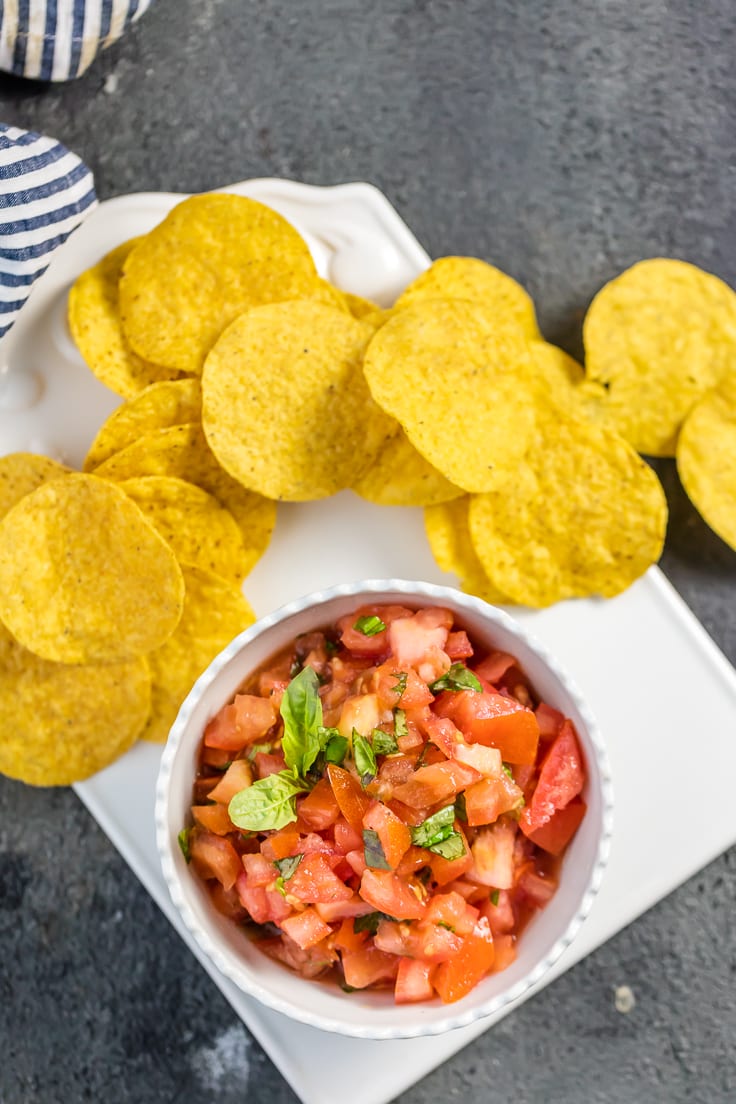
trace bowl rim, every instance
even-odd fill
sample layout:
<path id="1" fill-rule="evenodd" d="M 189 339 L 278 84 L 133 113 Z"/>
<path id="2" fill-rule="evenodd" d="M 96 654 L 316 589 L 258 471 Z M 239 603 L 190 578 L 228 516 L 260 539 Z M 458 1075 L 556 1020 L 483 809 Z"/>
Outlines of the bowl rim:
<path id="1" fill-rule="evenodd" d="M 232 640 L 213 660 L 197 680 L 181 706 L 164 747 L 155 790 L 155 827 L 157 848 L 169 893 L 189 932 L 219 971 L 241 989 L 264 1005 L 296 1021 L 321 1030 L 357 1038 L 383 1040 L 439 1035 L 491 1016 L 518 999 L 540 981 L 571 944 L 593 906 L 610 855 L 613 824 L 613 784 L 609 756 L 598 724 L 580 689 L 544 644 L 509 614 L 477 597 L 448 586 L 416 580 L 372 578 L 330 586 L 293 600 L 262 617 Z M 536 655 L 572 698 L 586 727 L 600 777 L 601 830 L 591 872 L 574 914 L 547 954 L 517 983 L 480 1005 L 461 1011 L 450 1011 L 441 1020 L 387 1026 L 350 1024 L 277 996 L 235 967 L 210 934 L 203 928 L 182 893 L 172 851 L 169 821 L 169 788 L 174 762 L 194 709 L 208 688 L 237 653 L 276 625 L 307 609 L 341 597 L 357 597 L 385 592 L 428 598 L 440 605 L 449 603 L 455 609 L 472 611 L 513 634 Z"/>

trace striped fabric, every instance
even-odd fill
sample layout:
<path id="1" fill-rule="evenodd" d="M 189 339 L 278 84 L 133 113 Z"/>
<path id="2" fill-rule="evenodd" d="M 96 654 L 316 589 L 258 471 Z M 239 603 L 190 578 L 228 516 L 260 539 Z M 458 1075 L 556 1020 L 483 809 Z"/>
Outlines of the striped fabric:
<path id="1" fill-rule="evenodd" d="M 137 20 L 151 4 L 152 0 L 0 0 L 0 69 L 18 76 L 47 81 L 64 81 L 80 76 L 90 65 L 99 51 L 119 39 L 129 25 Z"/>
<path id="2" fill-rule="evenodd" d="M 0 124 L 0 337 L 9 329 L 30 293 L 33 283 L 46 269 L 54 251 L 78 225 L 96 202 L 92 173 L 81 160 L 54 139 Z"/>

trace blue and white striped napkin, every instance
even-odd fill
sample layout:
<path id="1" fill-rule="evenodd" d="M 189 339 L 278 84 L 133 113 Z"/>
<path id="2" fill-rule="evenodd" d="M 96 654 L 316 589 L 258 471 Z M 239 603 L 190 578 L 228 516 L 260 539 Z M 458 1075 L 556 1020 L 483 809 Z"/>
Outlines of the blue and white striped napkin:
<path id="1" fill-rule="evenodd" d="M 47 81 L 64 81 L 80 76 L 90 65 L 99 51 L 107 47 L 121 37 L 129 25 L 136 21 L 149 7 L 153 0 L 4 0 L 0 0 L 0 69 L 22 77 Z"/>
<path id="2" fill-rule="evenodd" d="M 76 154 L 72 153 L 54 139 L 13 127 L 0 124 L 0 338 L 10 328 L 27 298 L 36 279 L 45 271 L 56 248 L 61 245 L 96 203 L 92 173 Z"/>

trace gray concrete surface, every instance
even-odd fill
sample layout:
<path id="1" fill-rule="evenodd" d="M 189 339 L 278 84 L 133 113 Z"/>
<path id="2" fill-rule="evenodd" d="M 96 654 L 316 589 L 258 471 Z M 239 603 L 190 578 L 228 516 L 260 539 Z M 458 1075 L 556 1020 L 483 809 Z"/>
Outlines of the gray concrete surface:
<path id="1" fill-rule="evenodd" d="M 663 253 L 685 257 L 736 283 L 736 158 L 736 19 L 730 0 L 490 0 L 301 0 L 158 0 L 139 26 L 74 85 L 57 88 L 0 79 L 0 120 L 53 133 L 83 155 L 95 170 L 100 196 L 145 189 L 199 190 L 253 175 L 279 175 L 321 184 L 368 178 L 382 188 L 432 254 L 470 251 L 492 260 L 524 281 L 537 298 L 546 335 L 576 351 L 583 309 L 602 282 L 639 257 Z M 36 791 L 0 780 L 0 1101 L 4 1104 L 54 1104 L 104 1100 L 111 1104 L 284 1103 L 295 1098 L 71 792 Z M 557 983 L 401 1098 L 401 1104 L 451 1100 L 557 1104 L 719 1104 L 736 1100 L 736 853 L 727 854 Z M 673 515 L 663 567 L 728 656 L 736 661 L 736 558 L 699 520 L 680 490 L 671 463 L 661 465 Z M 696 823 L 708 813 L 708 769 L 692 749 L 699 774 L 693 794 L 683 794 L 683 813 Z M 637 1001 L 628 1015 L 615 1011 L 614 991 L 626 983 Z"/>

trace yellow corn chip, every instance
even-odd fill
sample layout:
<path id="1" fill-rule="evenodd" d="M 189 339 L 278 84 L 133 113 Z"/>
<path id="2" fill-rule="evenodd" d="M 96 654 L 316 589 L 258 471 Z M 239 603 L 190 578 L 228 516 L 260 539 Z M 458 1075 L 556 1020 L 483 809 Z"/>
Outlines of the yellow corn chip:
<path id="1" fill-rule="evenodd" d="M 441 570 L 455 574 L 458 578 L 462 590 L 495 605 L 506 603 L 510 600 L 495 585 L 485 572 L 473 545 L 470 534 L 468 515 L 471 496 L 466 495 L 453 501 L 428 507 L 424 511 L 425 529 L 433 556 Z"/>
<path id="2" fill-rule="evenodd" d="M 45 456 L 28 453 L 19 452 L 0 457 L 0 520 L 19 501 L 26 495 L 48 481 L 61 478 L 69 473 L 69 468 Z"/>
<path id="3" fill-rule="evenodd" d="M 731 548 L 736 549 L 736 371 L 721 379 L 720 384 L 705 395 L 689 413 L 682 427 L 677 444 L 677 467 L 685 491 L 706 522 Z"/>
<path id="4" fill-rule="evenodd" d="M 164 743 L 181 704 L 196 680 L 218 653 L 236 636 L 254 622 L 255 616 L 240 590 L 228 584 L 220 577 L 194 567 L 183 568 L 186 587 L 183 616 L 177 629 L 163 646 L 149 655 L 152 683 L 152 707 L 150 719 L 142 735 L 147 740 Z"/>
<path id="5" fill-rule="evenodd" d="M 428 506 L 457 498 L 464 493 L 429 464 L 413 446 L 401 429 L 386 443 L 372 466 L 356 483 L 353 488 L 361 497 L 378 505 L 393 506 Z"/>
<path id="6" fill-rule="evenodd" d="M 300 501 L 326 497 L 356 482 L 397 427 L 373 402 L 360 367 L 363 351 L 371 332 L 362 322 L 315 301 L 294 301 L 257 308 L 241 316 L 227 329 L 208 356 L 203 375 L 203 426 L 211 450 L 225 469 L 244 486 L 274 499 Z"/>
<path id="7" fill-rule="evenodd" d="M 162 643 L 172 633 L 181 616 L 184 586 L 180 567 L 169 547 L 120 488 L 96 477 L 74 473 L 45 484 L 20 500 L 0 523 L 0 619 L 23 646 L 43 658 L 73 664 L 117 662 L 132 659 Z"/>
<path id="8" fill-rule="evenodd" d="M 201 387 L 198 379 L 183 379 L 153 384 L 117 408 L 102 425 L 95 438 L 86 457 L 84 467 L 86 471 L 92 471 L 112 455 L 133 443 L 141 436 L 155 430 L 198 421 L 201 415 Z"/>
<path id="9" fill-rule="evenodd" d="M 143 239 L 138 238 L 124 243 L 108 254 L 96 265 L 79 276 L 69 293 L 68 318 L 72 335 L 86 363 L 99 380 L 113 391 L 127 398 L 155 382 L 177 378 L 180 374 L 177 370 L 144 360 L 133 351 L 123 334 L 120 322 L 118 287 L 125 260 L 135 245 Z"/>
<path id="10" fill-rule="evenodd" d="M 718 278 L 684 262 L 659 258 L 640 262 L 606 285 L 595 297 L 586 316 L 583 329 L 587 377 L 607 388 L 607 395 L 598 415 L 606 426 L 620 433 L 640 452 L 655 456 L 674 456 L 677 436 L 684 418 L 706 390 L 715 385 L 736 360 L 736 293 Z"/>

